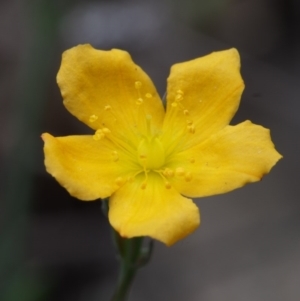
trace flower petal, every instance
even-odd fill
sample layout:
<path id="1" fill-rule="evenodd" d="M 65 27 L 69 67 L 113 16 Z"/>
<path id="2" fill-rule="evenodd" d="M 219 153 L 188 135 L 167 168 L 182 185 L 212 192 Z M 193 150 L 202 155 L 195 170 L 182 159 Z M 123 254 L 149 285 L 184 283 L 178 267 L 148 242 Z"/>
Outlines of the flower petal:
<path id="1" fill-rule="evenodd" d="M 127 52 L 115 49 L 108 51 L 95 50 L 92 46 L 88 45 L 80 45 L 64 52 L 62 60 L 61 67 L 57 76 L 57 81 L 64 99 L 64 104 L 68 110 L 80 120 L 95 130 L 104 126 L 110 129 L 123 130 L 138 128 L 140 130 L 145 130 L 146 126 L 146 115 L 152 115 L 153 126 L 160 127 L 162 123 L 164 115 L 164 108 L 155 88 L 151 80 L 143 70 L 132 61 L 130 56 Z"/>
<path id="2" fill-rule="evenodd" d="M 144 177 L 140 175 L 135 178 L 133 182 L 129 182 L 113 194 L 110 199 L 109 219 L 112 226 L 123 236 L 129 238 L 139 236 L 150 236 L 163 242 L 169 246 L 188 235 L 196 229 L 200 222 L 199 211 L 196 205 L 189 199 L 182 196 L 173 188 L 167 189 L 161 177 L 154 173 L 148 173 L 147 185 L 145 189 L 141 188 Z"/>
<path id="3" fill-rule="evenodd" d="M 243 186 L 249 182 L 259 181 L 275 164 L 282 156 L 276 151 L 270 137 L 269 130 L 257 125 L 253 124 L 248 120 L 235 126 L 228 126 L 206 141 L 173 157 L 170 166 L 176 170 L 179 166 L 189 173 L 189 181 L 185 181 L 184 178 L 176 177 L 174 179 L 173 185 L 179 192 L 190 197 L 199 197 L 217 194 L 224 193 Z"/>
<path id="4" fill-rule="evenodd" d="M 228 125 L 238 108 L 242 92 L 244 88 L 244 84 L 240 74 L 240 60 L 239 55 L 236 49 L 232 49 L 224 51 L 215 52 L 203 57 L 186 62 L 173 65 L 168 79 L 167 100 L 167 110 L 164 125 L 164 138 L 168 141 L 175 139 L 181 141 L 177 145 L 177 149 L 186 149 L 201 142 Z"/>
<path id="5" fill-rule="evenodd" d="M 113 146 L 108 139 L 103 139 L 99 141 L 94 141 L 92 136 L 78 136 L 54 137 L 47 133 L 43 133 L 42 137 L 44 141 L 45 165 L 48 172 L 73 196 L 82 200 L 93 200 L 110 196 L 115 191 L 119 188 L 118 184 L 123 174 L 127 174 L 127 166 L 121 165 L 121 157 L 125 155 L 114 150 Z M 130 162 L 127 162 L 129 168 Z"/>

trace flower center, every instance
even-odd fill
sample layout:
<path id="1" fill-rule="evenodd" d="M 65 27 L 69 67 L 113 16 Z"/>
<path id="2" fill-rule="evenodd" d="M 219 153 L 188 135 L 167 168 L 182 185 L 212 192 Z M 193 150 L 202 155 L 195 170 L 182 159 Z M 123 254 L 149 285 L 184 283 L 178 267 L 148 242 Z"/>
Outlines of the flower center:
<path id="1" fill-rule="evenodd" d="M 138 147 L 138 158 L 139 162 L 143 167 L 144 168 L 148 170 L 155 170 L 160 168 L 164 165 L 165 161 L 165 151 L 163 146 L 160 140 L 156 137 L 152 137 L 148 138 L 149 137 L 142 139 Z"/>

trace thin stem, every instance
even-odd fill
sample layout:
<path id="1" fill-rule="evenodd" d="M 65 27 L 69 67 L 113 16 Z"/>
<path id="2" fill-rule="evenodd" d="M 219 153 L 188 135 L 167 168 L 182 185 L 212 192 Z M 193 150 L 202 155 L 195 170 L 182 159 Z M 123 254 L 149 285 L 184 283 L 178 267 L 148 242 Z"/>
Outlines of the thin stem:
<path id="1" fill-rule="evenodd" d="M 119 276 L 116 288 L 114 293 L 110 301 L 124 301 L 128 300 L 129 292 L 138 269 L 148 263 L 150 259 L 153 249 L 153 242 L 151 239 L 148 245 L 143 246 L 144 237 L 137 237 L 129 239 L 123 237 L 119 235 L 119 233 L 112 228 L 113 240 L 116 250 L 118 254 L 118 258 L 120 262 L 120 267 Z M 103 212 L 107 217 L 109 210 L 109 200 L 103 200 L 102 207 Z"/>
<path id="2" fill-rule="evenodd" d="M 131 267 L 126 262 L 122 262 L 121 265 L 120 274 L 117 286 L 114 294 L 111 300 L 112 301 L 123 301 L 127 300 L 128 296 L 129 296 L 130 288 L 134 279 L 137 270 Z"/>
<path id="3" fill-rule="evenodd" d="M 111 301 L 124 301 L 128 298 L 131 286 L 133 282 L 136 273 L 139 267 L 140 267 L 139 262 L 140 257 L 142 253 L 142 247 L 143 237 L 139 238 L 127 239 L 120 237 L 118 233 L 114 231 L 114 234 L 116 245 L 119 251 L 120 267 L 120 272 L 118 281 L 116 289 Z"/>

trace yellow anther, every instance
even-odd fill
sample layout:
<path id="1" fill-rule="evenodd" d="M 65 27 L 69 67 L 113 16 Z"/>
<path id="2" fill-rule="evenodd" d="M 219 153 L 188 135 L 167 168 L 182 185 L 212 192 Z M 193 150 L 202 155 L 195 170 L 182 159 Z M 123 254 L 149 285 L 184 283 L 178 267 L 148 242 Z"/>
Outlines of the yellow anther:
<path id="1" fill-rule="evenodd" d="M 146 189 L 147 184 L 145 180 L 141 185 L 141 189 L 144 189 L 142 190 Z"/>
<path id="2" fill-rule="evenodd" d="M 181 94 L 177 94 L 175 97 L 176 102 L 177 101 L 181 101 L 183 99 L 183 95 Z"/>
<path id="3" fill-rule="evenodd" d="M 147 98 L 152 98 L 152 94 L 150 93 L 146 93 L 145 96 Z"/>
<path id="4" fill-rule="evenodd" d="M 141 160 L 146 160 L 147 156 L 142 154 L 139 155 L 141 156 L 139 156 Z"/>
<path id="5" fill-rule="evenodd" d="M 105 111 L 107 111 L 111 110 L 111 106 L 110 105 L 106 105 L 104 108 Z"/>
<path id="6" fill-rule="evenodd" d="M 135 87 L 136 89 L 140 89 L 142 85 L 143 84 L 139 81 L 136 81 L 135 83 Z"/>
<path id="7" fill-rule="evenodd" d="M 103 138 L 104 137 L 99 134 L 95 134 L 94 136 L 93 134 L 93 138 L 96 142 L 97 141 Z"/>
<path id="8" fill-rule="evenodd" d="M 137 105 L 141 105 L 143 103 L 143 99 L 142 98 L 138 98 L 136 102 Z"/>
<path id="9" fill-rule="evenodd" d="M 98 116 L 96 115 L 91 115 L 89 118 L 89 122 L 93 123 L 94 122 L 98 119 Z"/>
<path id="10" fill-rule="evenodd" d="M 185 116 L 188 116 L 189 115 L 189 111 L 185 109 L 183 112 Z"/>
<path id="11" fill-rule="evenodd" d="M 177 90 L 176 93 L 179 94 L 183 95 L 185 93 L 181 90 Z"/>
<path id="12" fill-rule="evenodd" d="M 166 177 L 173 177 L 174 175 L 174 171 L 173 170 L 169 168 L 165 168 L 164 172 L 163 170 L 163 175 Z"/>
<path id="13" fill-rule="evenodd" d="M 102 130 L 103 134 L 108 134 L 112 132 L 107 128 L 103 128 Z"/>
<path id="14" fill-rule="evenodd" d="M 193 121 L 191 120 L 186 120 L 186 122 L 188 125 L 192 125 L 193 123 Z"/>
<path id="15" fill-rule="evenodd" d="M 188 182 L 192 180 L 192 176 L 191 172 L 187 172 L 185 175 L 185 180 Z"/>
<path id="16" fill-rule="evenodd" d="M 188 125 L 187 128 L 190 133 L 194 134 L 195 132 L 195 127 L 192 123 L 192 125 Z"/>
<path id="17" fill-rule="evenodd" d="M 112 151 L 112 158 L 114 162 L 117 162 L 119 159 L 119 155 L 117 151 Z"/>
<path id="18" fill-rule="evenodd" d="M 195 159 L 193 158 L 191 158 L 190 160 L 190 164 L 191 162 L 192 164 L 195 163 Z"/>
<path id="19" fill-rule="evenodd" d="M 173 108 L 177 107 L 177 103 L 175 102 L 174 102 L 171 104 Z"/>
<path id="20" fill-rule="evenodd" d="M 171 186 L 170 182 L 166 181 L 168 182 L 165 182 L 165 185 L 166 189 L 171 189 L 172 186 Z"/>
<path id="21" fill-rule="evenodd" d="M 184 176 L 185 175 L 185 171 L 182 167 L 178 167 L 177 169 L 176 167 L 175 174 L 178 176 Z"/>
<path id="22" fill-rule="evenodd" d="M 119 177 L 115 179 L 115 183 L 119 186 L 122 186 L 124 183 L 125 182 L 123 178 L 121 177 Z"/>
<path id="23" fill-rule="evenodd" d="M 98 129 L 93 136 L 93 139 L 96 141 L 102 139 L 105 135 L 102 130 L 103 129 Z"/>

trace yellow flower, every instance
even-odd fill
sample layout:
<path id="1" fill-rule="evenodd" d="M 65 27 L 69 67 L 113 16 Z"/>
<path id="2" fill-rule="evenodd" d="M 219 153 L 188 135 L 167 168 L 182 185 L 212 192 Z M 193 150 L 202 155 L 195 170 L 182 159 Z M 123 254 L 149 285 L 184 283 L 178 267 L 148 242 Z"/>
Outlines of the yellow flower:
<path id="1" fill-rule="evenodd" d="M 152 82 L 145 72 L 133 62 L 127 52 L 119 50 L 104 51 L 96 50 L 89 45 L 80 45 L 69 50 L 64 53 L 57 79 L 67 110 L 95 131 L 93 135 L 54 137 L 47 133 L 41 135 L 44 141 L 45 163 L 48 172 L 73 196 L 82 200 L 92 200 L 109 197 L 109 222 L 124 237 L 149 236 L 171 245 L 194 231 L 200 223 L 199 210 L 189 197 L 200 197 L 227 192 L 240 187 L 249 182 L 259 181 L 282 156 L 275 150 L 267 129 L 247 121 L 234 126 L 228 125 L 237 109 L 244 86 L 239 70 L 240 66 L 239 53 L 234 49 L 212 53 L 204 57 L 173 65 L 168 79 L 166 111 Z"/>

